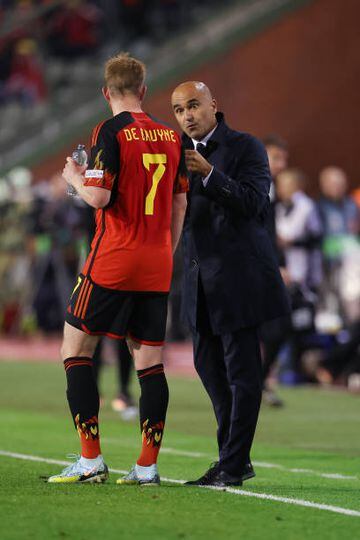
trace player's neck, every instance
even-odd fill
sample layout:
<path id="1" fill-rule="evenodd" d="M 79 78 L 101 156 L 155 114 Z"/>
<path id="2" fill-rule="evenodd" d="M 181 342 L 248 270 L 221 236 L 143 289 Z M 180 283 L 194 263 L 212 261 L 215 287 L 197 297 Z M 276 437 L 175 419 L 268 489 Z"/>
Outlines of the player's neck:
<path id="1" fill-rule="evenodd" d="M 141 106 L 141 102 L 137 98 L 128 97 L 116 100 L 111 102 L 111 108 L 114 116 L 121 113 L 126 111 L 129 112 L 143 112 Z"/>

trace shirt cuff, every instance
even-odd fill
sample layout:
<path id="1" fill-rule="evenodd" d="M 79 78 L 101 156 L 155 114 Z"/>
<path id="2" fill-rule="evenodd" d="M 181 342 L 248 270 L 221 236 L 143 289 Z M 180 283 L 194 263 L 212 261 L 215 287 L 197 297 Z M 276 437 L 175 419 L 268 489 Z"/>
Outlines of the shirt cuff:
<path id="1" fill-rule="evenodd" d="M 207 184 L 212 173 L 214 169 L 214 166 L 212 166 L 210 173 L 204 178 L 202 180 L 203 185 L 205 188 Z"/>

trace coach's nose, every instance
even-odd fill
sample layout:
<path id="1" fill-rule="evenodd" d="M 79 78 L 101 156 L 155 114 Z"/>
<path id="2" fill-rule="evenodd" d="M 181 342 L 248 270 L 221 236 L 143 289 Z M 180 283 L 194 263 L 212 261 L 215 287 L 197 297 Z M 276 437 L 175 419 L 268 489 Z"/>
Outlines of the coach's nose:
<path id="1" fill-rule="evenodd" d="M 185 111 L 185 120 L 188 121 L 194 120 L 193 119 L 193 113 L 192 109 L 190 109 L 186 108 Z"/>

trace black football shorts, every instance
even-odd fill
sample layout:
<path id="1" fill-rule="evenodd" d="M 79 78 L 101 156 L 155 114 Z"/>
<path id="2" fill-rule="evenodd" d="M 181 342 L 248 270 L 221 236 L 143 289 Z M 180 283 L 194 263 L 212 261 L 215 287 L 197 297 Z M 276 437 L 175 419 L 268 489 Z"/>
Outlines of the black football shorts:
<path id="1" fill-rule="evenodd" d="M 103 287 L 96 284 L 90 278 L 80 274 L 69 301 L 65 321 L 71 325 L 91 335 L 102 335 L 117 339 L 129 337 L 135 341 L 148 345 L 159 346 L 164 343 L 167 314 L 168 292 L 144 292 L 120 291 Z"/>

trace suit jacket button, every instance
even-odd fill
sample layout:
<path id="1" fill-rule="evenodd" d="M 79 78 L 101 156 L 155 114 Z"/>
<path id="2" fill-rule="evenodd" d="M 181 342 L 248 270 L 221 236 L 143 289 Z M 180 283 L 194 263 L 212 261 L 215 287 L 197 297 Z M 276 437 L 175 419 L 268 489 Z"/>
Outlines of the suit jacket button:
<path id="1" fill-rule="evenodd" d="M 231 196 L 231 192 L 229 188 L 225 187 L 222 187 L 221 190 L 223 195 L 227 197 Z"/>
<path id="2" fill-rule="evenodd" d="M 198 261 L 196 259 L 192 259 L 191 263 L 193 267 L 199 266 L 198 265 Z"/>

